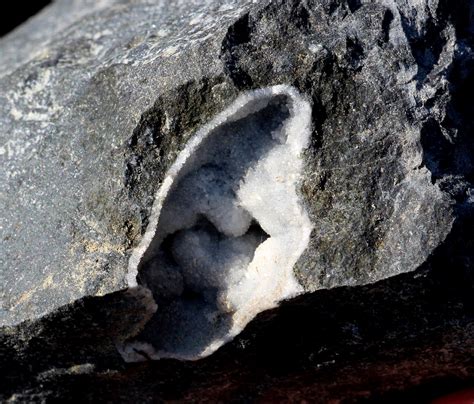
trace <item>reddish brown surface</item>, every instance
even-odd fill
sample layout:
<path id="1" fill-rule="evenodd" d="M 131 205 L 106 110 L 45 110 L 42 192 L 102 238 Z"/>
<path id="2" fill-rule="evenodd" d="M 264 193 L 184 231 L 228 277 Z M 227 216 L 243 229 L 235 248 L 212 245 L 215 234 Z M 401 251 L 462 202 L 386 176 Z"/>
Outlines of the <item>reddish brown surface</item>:
<path id="1" fill-rule="evenodd" d="M 439 336 L 431 335 L 425 340 L 419 340 L 417 348 L 413 347 L 407 357 L 399 358 L 396 350 L 389 350 L 380 356 L 366 356 L 325 363 L 304 369 L 295 368 L 290 371 L 280 373 L 257 361 L 250 361 L 244 357 L 239 361 L 230 362 L 220 353 L 206 360 L 195 363 L 195 369 L 181 369 L 180 376 L 176 377 L 179 364 L 170 360 L 164 367 L 157 363 L 137 364 L 121 374 L 104 374 L 99 383 L 102 391 L 117 400 L 129 394 L 135 397 L 134 391 L 140 391 L 139 397 L 146 391 L 145 397 L 154 402 L 192 402 L 196 403 L 219 402 L 295 403 L 352 403 L 367 400 L 371 403 L 394 403 L 403 402 L 426 403 L 438 396 L 454 390 L 449 386 L 442 386 L 446 378 L 469 381 L 469 356 L 467 350 L 458 350 L 460 337 L 467 342 L 460 328 L 448 335 Z M 434 401 L 438 404 L 466 404 L 474 401 Z M 93 389 L 98 380 L 83 381 Z M 453 400 L 463 398 L 460 394 L 444 397 Z M 431 343 L 434 339 L 438 340 L 437 344 Z"/>
<path id="2" fill-rule="evenodd" d="M 439 398 L 433 401 L 432 404 L 474 404 L 474 388 L 472 388 L 450 394 Z"/>

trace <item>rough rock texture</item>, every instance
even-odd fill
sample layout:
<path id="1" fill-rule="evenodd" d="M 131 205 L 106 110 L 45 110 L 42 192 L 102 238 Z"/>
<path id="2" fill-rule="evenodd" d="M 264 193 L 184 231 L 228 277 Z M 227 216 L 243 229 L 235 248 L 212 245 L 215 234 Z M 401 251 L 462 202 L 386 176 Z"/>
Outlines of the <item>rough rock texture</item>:
<path id="1" fill-rule="evenodd" d="M 75 397 L 123 400 L 301 400 L 398 399 L 398 392 L 427 399 L 436 389 L 447 390 L 473 382 L 474 142 L 473 136 L 474 52 L 474 3 L 469 0 L 389 0 L 369 2 L 355 0 L 261 1 L 159 1 L 131 0 L 91 2 L 60 0 L 0 42 L 0 158 L 2 162 L 1 193 L 0 362 L 7 379 L 1 390 L 2 398 L 23 401 Z M 192 364 L 166 360 L 125 366 L 114 345 L 137 333 L 157 309 L 148 290 L 127 291 L 125 279 L 129 257 L 147 228 L 155 193 L 168 168 L 193 134 L 244 91 L 278 84 L 292 85 L 312 102 L 312 142 L 304 155 L 305 169 L 299 192 L 314 226 L 310 244 L 295 266 L 295 275 L 307 293 L 257 317 L 237 339 L 208 358 Z"/>

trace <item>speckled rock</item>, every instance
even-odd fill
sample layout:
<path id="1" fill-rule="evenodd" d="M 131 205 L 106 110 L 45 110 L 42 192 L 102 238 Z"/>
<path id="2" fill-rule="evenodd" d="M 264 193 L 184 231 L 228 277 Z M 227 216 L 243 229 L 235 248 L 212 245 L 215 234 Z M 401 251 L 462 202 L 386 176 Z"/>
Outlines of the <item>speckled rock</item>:
<path id="1" fill-rule="evenodd" d="M 0 354 L 11 371 L 3 397 L 24 400 L 65 397 L 71 392 L 80 393 L 82 382 L 92 386 L 89 398 L 183 399 L 295 400 L 319 390 L 323 402 L 330 398 L 371 398 L 438 378 L 472 379 L 472 361 L 465 357 L 472 346 L 472 323 L 474 170 L 473 107 L 473 1 L 415 0 L 222 1 L 176 1 L 126 0 L 91 2 L 90 7 L 76 1 L 60 0 L 0 42 L 0 156 L 4 174 L 0 180 L 1 214 L 0 323 L 3 327 Z M 304 153 L 304 173 L 298 192 L 314 226 L 309 245 L 294 267 L 295 277 L 307 293 L 276 311 L 259 316 L 242 336 L 210 358 L 195 364 L 168 363 L 124 365 L 114 345 L 139 331 L 157 308 L 148 290 L 127 291 L 126 277 L 129 258 L 146 231 L 156 192 L 167 171 L 192 134 L 245 91 L 280 84 L 292 85 L 312 103 L 311 143 Z M 254 351 L 291 324 L 300 337 L 285 332 L 258 355 Z M 374 389 L 353 374 L 360 372 L 379 381 Z M 248 369 L 257 361 L 267 372 L 265 381 L 257 381 L 262 375 Z M 279 371 L 271 372 L 275 352 L 283 356 Z M 335 386 L 334 380 L 349 376 L 347 384 Z M 327 338 L 304 328 L 327 330 Z M 202 370 L 206 380 L 195 377 Z M 176 381 L 185 374 L 188 381 Z"/>

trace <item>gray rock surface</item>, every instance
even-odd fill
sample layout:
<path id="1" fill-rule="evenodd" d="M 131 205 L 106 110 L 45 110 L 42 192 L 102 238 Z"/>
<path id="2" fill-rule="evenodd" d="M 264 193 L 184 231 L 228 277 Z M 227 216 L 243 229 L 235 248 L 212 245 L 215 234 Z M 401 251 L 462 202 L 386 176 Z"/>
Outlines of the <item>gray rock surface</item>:
<path id="1" fill-rule="evenodd" d="M 124 369 L 114 344 L 140 331 L 156 309 L 149 291 L 126 292 L 127 261 L 146 231 L 156 191 L 172 163 L 194 133 L 244 91 L 280 84 L 292 85 L 312 103 L 312 140 L 304 155 L 304 173 L 299 192 L 314 226 L 309 245 L 294 267 L 295 277 L 308 294 L 284 307 L 305 307 L 301 323 L 319 321 L 322 329 L 370 358 L 397 351 L 399 388 L 406 388 L 432 377 L 472 378 L 472 362 L 459 363 L 472 346 L 472 295 L 474 179 L 473 104 L 470 99 L 474 91 L 474 6 L 471 0 L 384 0 L 369 2 L 355 0 L 281 1 L 165 1 L 133 0 L 85 2 L 59 0 L 0 42 L 0 158 L 4 175 L 0 178 L 1 220 L 0 316 L 3 363 L 12 369 L 10 386 L 3 392 L 5 398 L 64 397 L 82 384 L 106 379 L 116 394 L 128 394 L 119 388 L 116 380 L 133 378 L 133 369 L 158 377 L 167 369 L 177 377 L 194 365 L 147 365 Z M 244 369 L 256 360 L 252 353 L 260 338 L 272 339 L 267 322 L 288 326 L 293 320 L 282 311 L 258 317 L 245 335 L 202 365 L 208 373 L 223 375 L 242 344 L 249 341 L 236 385 L 249 376 Z M 288 351 L 305 358 L 300 364 L 284 358 L 285 370 L 304 367 L 318 374 L 317 391 L 332 391 L 320 364 L 334 360 L 341 348 L 328 342 L 328 360 L 321 353 L 324 343 L 313 334 L 302 334 L 304 350 Z M 167 378 L 160 387 L 127 386 L 143 400 L 151 390 L 163 399 L 177 380 Z M 359 300 L 388 310 L 373 312 L 363 309 L 344 321 L 345 299 L 356 307 Z M 432 373 L 421 357 L 431 350 L 447 353 Z M 402 320 L 415 308 L 418 318 L 389 324 L 391 315 Z M 207 388 L 204 381 L 190 389 L 191 399 Z M 404 378 L 403 361 L 413 363 L 412 378 Z M 362 388 L 364 383 L 355 381 L 347 389 L 347 397 Z M 318 310 L 333 310 L 340 317 L 322 318 Z M 281 347 L 272 345 L 278 353 L 293 341 L 280 336 Z M 393 341 L 397 338 L 400 345 L 381 347 L 381 340 Z M 352 372 L 329 365 L 341 377 Z M 271 352 L 261 360 L 271 369 Z M 436 344 L 430 346 L 431 330 L 436 330 Z M 175 399 L 186 399 L 185 387 Z M 38 363 L 26 372 L 26 362 Z M 368 360 L 366 368 L 374 369 L 374 361 Z M 283 379 L 271 376 L 275 386 Z M 61 391 L 59 380 L 68 380 Z M 255 399 L 261 386 L 255 383 Z"/>

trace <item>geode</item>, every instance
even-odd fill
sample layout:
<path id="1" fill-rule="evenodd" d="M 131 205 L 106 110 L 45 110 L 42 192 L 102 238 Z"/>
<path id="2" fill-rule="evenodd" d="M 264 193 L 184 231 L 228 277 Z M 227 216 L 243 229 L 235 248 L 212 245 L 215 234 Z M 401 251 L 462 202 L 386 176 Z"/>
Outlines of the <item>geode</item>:
<path id="1" fill-rule="evenodd" d="M 383 0 L 372 2 L 348 0 L 281 0 L 256 2 L 248 0 L 184 1 L 111 0 L 94 2 L 59 0 L 0 41 L 0 156 L 4 173 L 0 181 L 2 208 L 1 222 L 0 319 L 5 363 L 19 369 L 4 397 L 21 390 L 43 371 L 81 364 L 110 368 L 123 366 L 121 356 L 128 361 L 163 358 L 196 359 L 209 355 L 238 335 L 247 326 L 259 328 L 258 314 L 294 297 L 285 305 L 309 305 L 313 317 L 320 293 L 328 293 L 340 321 L 340 297 L 386 287 L 386 296 L 376 303 L 398 313 L 404 291 L 435 330 L 461 328 L 467 344 L 444 346 L 450 370 L 472 343 L 472 291 L 474 180 L 473 102 L 473 1 L 423 0 Z M 435 303 L 424 299 L 432 290 L 444 290 L 445 278 L 463 287 L 452 292 L 462 310 L 430 317 Z M 350 334 L 366 348 L 377 333 L 374 323 L 363 336 L 358 330 L 371 315 L 367 312 Z M 399 337 L 422 334 L 422 325 L 413 323 L 413 328 L 393 327 Z M 458 374 L 471 375 L 472 363 L 464 364 Z M 432 280 L 422 287 L 414 287 L 419 276 Z M 39 363 L 25 374 L 24 360 Z M 307 356 L 319 357 L 321 348 L 313 347 Z M 244 337 L 239 337 L 223 352 L 230 352 Z M 70 345 L 74 352 L 51 353 Z M 46 342 L 44 349 L 33 348 L 38 340 Z"/>

